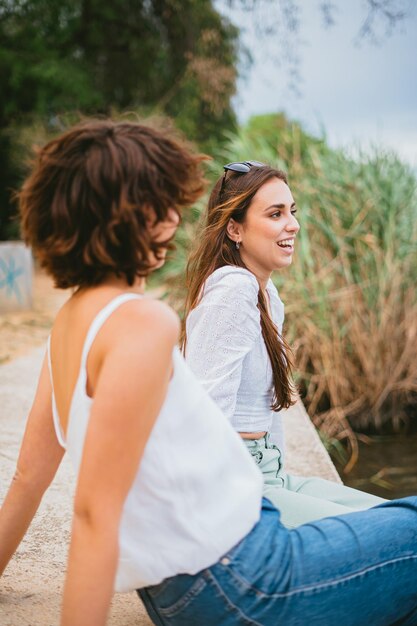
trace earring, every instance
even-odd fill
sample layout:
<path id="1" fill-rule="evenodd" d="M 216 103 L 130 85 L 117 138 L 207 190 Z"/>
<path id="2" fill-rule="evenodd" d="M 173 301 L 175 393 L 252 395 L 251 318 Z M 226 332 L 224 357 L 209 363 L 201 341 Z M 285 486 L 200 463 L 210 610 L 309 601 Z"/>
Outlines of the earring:
<path id="1" fill-rule="evenodd" d="M 236 241 L 235 244 L 237 250 L 239 250 L 240 246 L 240 242 L 238 241 Z"/>

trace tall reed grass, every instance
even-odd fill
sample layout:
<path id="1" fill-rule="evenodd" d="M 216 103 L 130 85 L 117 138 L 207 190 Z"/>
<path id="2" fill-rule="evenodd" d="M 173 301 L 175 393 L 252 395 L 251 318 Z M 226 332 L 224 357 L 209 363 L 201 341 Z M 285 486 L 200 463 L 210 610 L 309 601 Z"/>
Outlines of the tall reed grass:
<path id="1" fill-rule="evenodd" d="M 274 277 L 286 307 L 285 335 L 295 349 L 299 385 L 309 413 L 328 445 L 347 440 L 351 451 L 349 468 L 356 459 L 356 440 L 354 430 L 379 430 L 388 423 L 394 430 L 412 419 L 417 419 L 417 292 L 415 286 L 417 275 L 417 185 L 414 173 L 393 154 L 378 150 L 352 158 L 342 152 L 329 149 L 325 141 L 310 137 L 296 124 L 288 123 L 282 115 L 257 117 L 236 135 L 230 136 L 224 149 L 211 164 L 210 171 L 214 178 L 222 174 L 222 164 L 229 161 L 252 159 L 267 162 L 287 171 L 292 191 L 298 205 L 301 228 L 297 241 L 293 266 Z M 165 267 L 163 277 L 169 283 L 171 295 L 179 306 L 183 287 L 183 275 L 188 251 L 198 233 L 198 221 L 203 206 L 198 206 L 189 213 L 179 234 L 176 260 Z"/>

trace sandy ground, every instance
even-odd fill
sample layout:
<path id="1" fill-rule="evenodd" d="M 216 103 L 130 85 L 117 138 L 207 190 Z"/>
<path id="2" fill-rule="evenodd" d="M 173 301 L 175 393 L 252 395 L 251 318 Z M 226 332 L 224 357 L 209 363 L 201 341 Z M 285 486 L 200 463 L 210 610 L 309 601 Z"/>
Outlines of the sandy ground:
<path id="1" fill-rule="evenodd" d="M 71 469 L 65 458 L 58 473 L 43 502 L 26 537 L 0 581 L 0 626 L 57 626 L 59 622 L 59 609 L 64 576 L 72 507 L 73 477 Z M 54 314 L 66 297 L 65 293 L 52 289 L 50 281 L 39 273 L 35 280 L 35 299 L 33 312 L 2 316 L 0 323 L 0 394 L 0 502 L 2 501 L 13 473 L 26 418 L 32 399 L 44 351 L 44 345 Z M 309 473 L 335 480 L 340 480 L 300 402 L 285 415 L 285 424 L 287 443 L 287 470 L 297 474 Z M 135 593 L 115 595 L 108 626 L 147 626 L 151 624 Z"/>

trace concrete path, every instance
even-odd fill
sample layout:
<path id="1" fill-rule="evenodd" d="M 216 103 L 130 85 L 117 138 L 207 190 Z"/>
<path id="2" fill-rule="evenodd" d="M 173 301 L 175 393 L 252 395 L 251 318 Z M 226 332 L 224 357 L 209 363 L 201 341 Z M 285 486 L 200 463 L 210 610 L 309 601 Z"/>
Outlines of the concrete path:
<path id="1" fill-rule="evenodd" d="M 58 626 L 59 614 L 69 536 L 72 504 L 73 474 L 65 457 L 62 465 L 37 514 L 27 536 L 0 581 L 0 626 Z M 43 347 L 37 348 L 27 355 L 0 366 L 0 503 L 2 501 L 14 470 L 26 417 L 32 401 L 44 351 Z M 341 481 L 321 443 L 301 403 L 286 412 L 285 423 L 287 443 L 287 470 L 295 474 L 308 474 Z M 108 626 L 150 626 L 150 622 L 135 593 L 115 595 Z"/>

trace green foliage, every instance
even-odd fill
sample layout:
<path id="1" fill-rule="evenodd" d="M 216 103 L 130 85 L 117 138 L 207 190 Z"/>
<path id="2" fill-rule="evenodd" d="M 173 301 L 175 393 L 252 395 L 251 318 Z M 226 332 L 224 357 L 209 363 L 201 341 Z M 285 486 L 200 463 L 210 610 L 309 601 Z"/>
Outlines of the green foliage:
<path id="1" fill-rule="evenodd" d="M 56 120 L 69 112 L 88 114 L 108 114 L 113 110 L 138 110 L 171 116 L 179 128 L 204 148 L 208 149 L 218 142 L 225 129 L 235 128 L 235 117 L 230 103 L 235 90 L 239 31 L 216 11 L 211 0 L 107 0 L 63 0 L 57 3 L 46 0 L 0 0 L 0 164 L 0 239 L 8 236 L 13 209 L 10 203 L 10 189 L 17 187 L 22 174 L 22 167 L 16 167 L 14 138 L 31 125 L 47 127 L 52 132 L 58 128 Z"/>
<path id="2" fill-rule="evenodd" d="M 230 134 L 221 154 L 210 169 L 218 178 L 226 161 L 253 159 L 268 162 L 288 172 L 291 187 L 298 206 L 301 229 L 297 239 L 295 259 L 291 269 L 275 275 L 275 279 L 286 306 L 286 334 L 297 353 L 298 380 L 310 413 L 327 441 L 333 442 L 348 436 L 355 447 L 351 424 L 356 428 L 379 427 L 388 420 L 396 427 L 410 416 L 408 408 L 417 396 L 417 361 L 415 357 L 417 334 L 417 293 L 414 286 L 417 273 L 417 185 L 414 173 L 393 154 L 377 150 L 354 159 L 327 147 L 324 140 L 309 137 L 299 125 L 286 121 L 283 115 L 256 117 L 236 134 Z M 196 215 L 192 214 L 180 236 L 181 248 L 189 250 L 198 230 Z M 174 273 L 169 266 L 163 271 L 172 281 L 177 275 L 177 286 L 181 284 L 184 265 L 177 259 Z M 186 256 L 182 249 L 180 259 Z"/>

